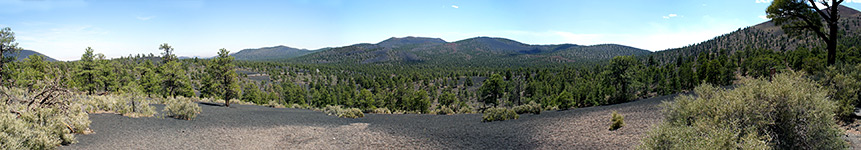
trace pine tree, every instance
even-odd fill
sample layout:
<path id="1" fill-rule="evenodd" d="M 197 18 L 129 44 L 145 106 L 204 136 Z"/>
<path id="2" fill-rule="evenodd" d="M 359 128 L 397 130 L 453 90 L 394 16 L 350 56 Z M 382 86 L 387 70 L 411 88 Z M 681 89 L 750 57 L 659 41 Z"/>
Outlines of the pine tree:
<path id="1" fill-rule="evenodd" d="M 162 78 L 161 84 L 163 91 L 163 96 L 175 97 L 178 95 L 189 97 L 194 94 L 191 86 L 190 79 L 187 74 L 181 63 L 177 59 L 176 61 L 176 56 L 172 54 L 173 48 L 165 43 L 160 46 L 160 49 L 164 50 L 163 63 L 159 68 L 160 73 Z"/>
<path id="2" fill-rule="evenodd" d="M 479 100 L 484 103 L 494 105 L 494 106 L 499 104 L 498 100 L 503 97 L 503 95 L 505 92 L 505 81 L 504 81 L 502 76 L 498 74 L 492 74 L 491 77 L 484 81 L 483 85 L 479 88 L 480 95 L 481 95 Z"/>
<path id="3" fill-rule="evenodd" d="M 78 73 L 76 73 L 77 80 L 77 84 L 90 95 L 94 94 L 94 93 L 97 88 L 98 81 L 97 78 L 98 73 L 96 69 L 95 55 L 93 53 L 93 49 L 89 46 L 85 51 L 80 60 L 79 63 Z"/>
<path id="4" fill-rule="evenodd" d="M 237 75 L 235 71 L 235 68 L 233 63 L 234 57 L 229 55 L 229 51 L 223 48 L 218 51 L 218 56 L 210 60 L 207 67 L 206 71 L 210 76 L 206 79 L 210 80 L 207 82 L 210 84 L 212 93 L 225 100 L 225 106 L 229 107 L 230 100 L 233 99 L 239 98 L 239 87 Z"/>

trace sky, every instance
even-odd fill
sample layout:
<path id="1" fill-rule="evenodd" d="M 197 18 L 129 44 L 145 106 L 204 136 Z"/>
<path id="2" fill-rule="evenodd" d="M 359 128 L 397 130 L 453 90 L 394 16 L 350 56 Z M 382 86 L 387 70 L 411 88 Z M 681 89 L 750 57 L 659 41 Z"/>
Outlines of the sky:
<path id="1" fill-rule="evenodd" d="M 771 0 L 517 0 L 241 0 L 0 0 L 0 27 L 10 27 L 15 34 L 19 47 L 40 52 L 58 60 L 78 60 L 88 46 L 112 59 L 133 54 L 159 54 L 158 46 L 165 42 L 175 48 L 175 55 L 208 57 L 216 55 L 218 49 L 225 48 L 233 52 L 244 49 L 276 46 L 280 45 L 306 49 L 346 46 L 359 43 L 376 43 L 392 37 L 416 36 L 441 38 L 450 42 L 481 36 L 507 38 L 529 44 L 621 44 L 653 51 L 658 51 L 695 44 L 732 31 L 767 21 L 764 12 Z M 861 8 L 861 0 L 846 0 L 843 5 L 856 9 Z"/>

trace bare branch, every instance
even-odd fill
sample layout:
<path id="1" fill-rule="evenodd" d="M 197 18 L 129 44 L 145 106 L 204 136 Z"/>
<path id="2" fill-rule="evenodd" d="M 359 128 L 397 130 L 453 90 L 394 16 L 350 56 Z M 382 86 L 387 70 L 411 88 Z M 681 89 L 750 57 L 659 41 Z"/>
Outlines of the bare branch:
<path id="1" fill-rule="evenodd" d="M 816 6 L 816 2 L 813 0 L 808 0 L 811 6 L 817 14 L 818 14 L 822 17 L 827 20 L 830 20 L 831 17 L 823 12 Z M 825 8 L 827 8 L 831 7 L 824 1 L 823 0 L 823 5 L 827 7 Z"/>

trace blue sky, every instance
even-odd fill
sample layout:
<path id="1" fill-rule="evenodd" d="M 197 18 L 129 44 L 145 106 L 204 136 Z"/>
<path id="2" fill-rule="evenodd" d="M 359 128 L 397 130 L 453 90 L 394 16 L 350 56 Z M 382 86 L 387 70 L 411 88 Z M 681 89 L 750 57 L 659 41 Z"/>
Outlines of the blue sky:
<path id="1" fill-rule="evenodd" d="M 450 42 L 478 36 L 503 37 L 530 44 L 557 44 L 568 43 L 586 45 L 610 43 L 627 45 L 654 51 L 694 44 L 734 30 L 764 22 L 765 9 L 770 3 L 766 0 L 617 0 L 613 1 L 585 0 L 246 0 L 242 1 L 224 0 L 139 0 L 135 1 L 95 0 L 91 1 L 77 0 L 0 0 L 0 26 L 13 28 L 20 47 L 38 51 L 60 60 L 77 60 L 88 46 L 111 58 L 136 54 L 159 54 L 158 45 L 167 42 L 176 49 L 175 53 L 181 56 L 214 56 L 219 48 L 224 48 L 236 52 L 242 49 L 282 45 L 299 48 L 312 49 L 345 46 L 357 43 L 376 43 L 391 37 L 417 36 L 428 37 L 438 37 Z M 847 0 L 843 5 L 861 9 L 861 0 Z"/>

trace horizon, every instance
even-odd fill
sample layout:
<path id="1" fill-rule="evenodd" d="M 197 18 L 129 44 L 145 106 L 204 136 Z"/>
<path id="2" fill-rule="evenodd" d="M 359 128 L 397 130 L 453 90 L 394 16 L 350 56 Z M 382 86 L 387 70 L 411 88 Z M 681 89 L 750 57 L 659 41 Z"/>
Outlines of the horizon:
<path id="1" fill-rule="evenodd" d="M 56 1 L 34 1 L 0 0 L 0 4 L 8 5 L 10 9 L 0 10 L 0 17 L 9 18 L 0 21 L 0 27 L 11 27 L 21 48 L 38 52 L 61 61 L 77 60 L 87 46 L 111 58 L 140 54 L 159 54 L 158 44 L 167 43 L 174 47 L 177 56 L 192 57 L 210 57 L 215 55 L 218 49 L 225 48 L 235 53 L 245 49 L 280 46 L 311 50 L 365 43 L 377 43 L 392 37 L 419 37 L 438 38 L 451 42 L 477 37 L 496 37 L 509 39 L 532 45 L 565 44 L 589 45 L 606 44 L 616 44 L 634 47 L 654 52 L 696 44 L 736 30 L 766 22 L 765 9 L 770 4 L 770 0 L 728 1 L 616 1 L 608 2 L 586 1 L 453 1 L 353 1 L 331 0 L 250 1 L 238 2 L 192 0 L 182 1 L 90 1 L 78 0 Z M 855 9 L 861 6 L 861 1 L 845 1 L 842 5 Z M 610 8 L 594 6 L 615 6 Z"/>

